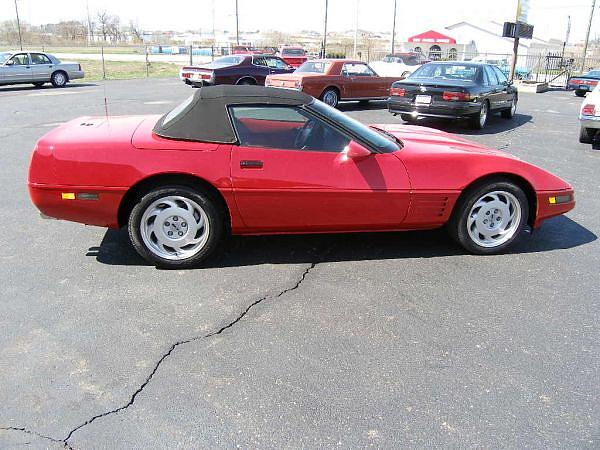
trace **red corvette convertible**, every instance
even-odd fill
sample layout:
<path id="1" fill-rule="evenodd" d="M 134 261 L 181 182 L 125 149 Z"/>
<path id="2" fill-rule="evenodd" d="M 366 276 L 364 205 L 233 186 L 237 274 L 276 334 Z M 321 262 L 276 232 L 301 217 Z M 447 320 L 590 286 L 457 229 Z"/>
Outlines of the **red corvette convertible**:
<path id="1" fill-rule="evenodd" d="M 70 121 L 42 137 L 33 151 L 28 182 L 32 201 L 45 216 L 112 228 L 127 227 L 134 247 L 146 260 L 163 267 L 189 267 L 208 257 L 226 233 L 241 234 L 310 233 L 430 229 L 446 225 L 451 235 L 471 253 L 488 254 L 503 251 L 516 240 L 525 226 L 538 227 L 545 219 L 567 212 L 575 206 L 572 186 L 554 175 L 503 152 L 489 149 L 437 130 L 405 125 L 365 125 L 299 91 L 251 86 L 221 86 L 202 89 L 164 116 L 84 117 Z"/>

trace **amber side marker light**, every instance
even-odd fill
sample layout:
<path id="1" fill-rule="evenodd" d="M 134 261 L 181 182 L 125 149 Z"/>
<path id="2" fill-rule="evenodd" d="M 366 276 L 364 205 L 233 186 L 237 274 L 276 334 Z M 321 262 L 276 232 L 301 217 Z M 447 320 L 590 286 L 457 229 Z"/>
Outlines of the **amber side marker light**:
<path id="1" fill-rule="evenodd" d="M 79 193 L 63 193 L 65 192 L 61 193 L 61 199 L 64 200 L 98 200 L 100 194 L 94 193 L 83 192 Z"/>
<path id="2" fill-rule="evenodd" d="M 549 197 L 549 203 L 552 204 L 558 204 L 567 203 L 573 200 L 571 195 L 564 195 L 562 196 L 553 196 Z"/>

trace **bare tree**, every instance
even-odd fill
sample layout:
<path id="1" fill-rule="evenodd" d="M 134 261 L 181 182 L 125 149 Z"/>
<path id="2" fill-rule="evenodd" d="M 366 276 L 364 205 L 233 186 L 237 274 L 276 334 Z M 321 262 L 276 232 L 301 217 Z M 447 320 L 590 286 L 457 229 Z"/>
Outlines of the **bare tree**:
<path id="1" fill-rule="evenodd" d="M 134 21 L 130 21 L 129 27 L 129 31 L 132 37 L 135 42 L 142 42 L 143 40 L 143 32 L 140 28 L 138 24 L 133 22 Z"/>
<path id="2" fill-rule="evenodd" d="M 61 38 L 65 40 L 74 41 L 83 41 L 85 38 L 87 30 L 86 29 L 86 25 L 84 22 L 72 20 L 73 21 L 62 21 L 56 24 L 56 34 Z"/>

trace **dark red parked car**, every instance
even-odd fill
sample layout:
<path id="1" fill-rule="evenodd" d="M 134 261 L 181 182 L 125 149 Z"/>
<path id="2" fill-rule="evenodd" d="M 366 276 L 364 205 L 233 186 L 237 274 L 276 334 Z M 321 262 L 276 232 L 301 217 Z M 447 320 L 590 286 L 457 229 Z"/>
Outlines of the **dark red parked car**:
<path id="1" fill-rule="evenodd" d="M 292 73 L 295 69 L 279 57 L 271 55 L 265 55 L 247 54 L 245 55 L 232 55 L 221 57 L 210 63 L 196 66 L 184 66 L 180 72 L 180 78 L 187 84 L 198 87 L 224 84 L 237 85 L 264 85 L 266 76 L 270 74 Z"/>

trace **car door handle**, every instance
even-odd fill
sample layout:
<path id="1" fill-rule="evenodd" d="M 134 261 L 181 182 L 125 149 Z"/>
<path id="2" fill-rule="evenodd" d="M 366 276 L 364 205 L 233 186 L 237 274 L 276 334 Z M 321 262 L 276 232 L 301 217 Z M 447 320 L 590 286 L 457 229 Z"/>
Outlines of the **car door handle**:
<path id="1" fill-rule="evenodd" d="M 263 161 L 257 160 L 241 160 L 240 163 L 240 168 L 245 169 L 258 169 L 263 168 Z"/>

